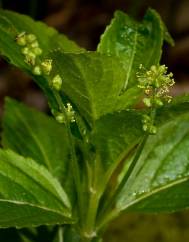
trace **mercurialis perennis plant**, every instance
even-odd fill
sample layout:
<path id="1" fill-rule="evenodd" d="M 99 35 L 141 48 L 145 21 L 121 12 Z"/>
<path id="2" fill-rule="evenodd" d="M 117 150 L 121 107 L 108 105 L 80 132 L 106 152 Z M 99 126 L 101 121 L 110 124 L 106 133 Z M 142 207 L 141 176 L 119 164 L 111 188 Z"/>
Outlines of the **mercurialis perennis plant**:
<path id="1" fill-rule="evenodd" d="M 48 116 L 24 105 L 10 98 L 5 99 L 4 115 L 2 122 L 2 148 L 0 152 L 0 228 L 17 227 L 19 241 L 41 242 L 39 226 L 43 225 L 47 238 L 46 242 L 98 242 L 103 241 L 103 233 L 109 222 L 123 212 L 146 212 L 150 213 L 178 211 L 189 207 L 189 96 L 185 94 L 176 98 L 171 96 L 170 91 L 174 83 L 173 74 L 169 72 L 167 67 L 160 62 L 164 40 L 173 46 L 173 41 L 159 15 L 154 10 L 149 9 L 141 22 L 137 22 L 121 11 L 117 11 L 113 19 L 101 37 L 96 51 L 88 51 L 82 48 L 62 34 L 40 22 L 35 22 L 30 17 L 0 9 L 0 53 L 10 64 L 19 68 L 30 75 L 43 91 L 47 98 L 52 115 Z"/>

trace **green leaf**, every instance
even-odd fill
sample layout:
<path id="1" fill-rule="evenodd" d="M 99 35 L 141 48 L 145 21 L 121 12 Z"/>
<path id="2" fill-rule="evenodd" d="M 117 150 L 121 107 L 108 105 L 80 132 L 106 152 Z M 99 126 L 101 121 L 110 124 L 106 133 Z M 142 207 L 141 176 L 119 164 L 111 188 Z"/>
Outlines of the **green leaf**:
<path id="1" fill-rule="evenodd" d="M 108 113 L 111 113 L 117 110 L 122 110 L 126 108 L 132 104 L 134 99 L 136 100 L 138 89 L 134 89 L 130 92 L 125 93 L 124 95 L 120 95 L 125 72 L 118 58 L 113 58 L 108 56 L 93 52 L 88 52 L 77 54 L 70 53 L 54 52 L 51 56 L 54 62 L 54 66 L 53 70 L 54 76 L 57 72 L 61 76 L 63 80 L 62 84 L 63 96 L 66 95 L 71 101 L 74 105 L 78 109 L 80 114 L 91 124 L 100 117 Z"/>
<path id="2" fill-rule="evenodd" d="M 139 112 L 130 110 L 131 111 L 114 112 L 116 113 L 106 115 L 101 118 L 96 122 L 95 127 L 91 139 L 92 140 L 97 152 L 99 153 L 102 161 L 102 167 L 104 168 L 104 172 L 108 172 L 108 169 L 113 170 L 119 165 L 121 161 L 126 160 L 127 156 L 139 142 L 144 133 L 142 129 L 141 115 Z"/>
<path id="3" fill-rule="evenodd" d="M 26 64 L 23 61 L 22 55 L 20 51 L 20 46 L 15 42 L 17 35 L 23 32 L 30 33 L 34 34 L 37 37 L 39 44 L 43 51 L 42 56 L 45 56 L 49 51 L 57 48 L 62 51 L 71 52 L 80 52 L 84 50 L 75 43 L 67 38 L 64 34 L 59 34 L 54 28 L 50 27 L 43 23 L 38 21 L 35 21 L 29 17 L 25 15 L 19 14 L 11 11 L 0 9 L 0 30 L 1 34 L 0 41 L 0 47 L 1 53 L 11 59 L 13 64 L 21 63 L 25 68 Z M 17 52 L 18 56 L 14 56 Z"/>
<path id="4" fill-rule="evenodd" d="M 25 62 L 25 58 L 21 51 L 23 47 L 19 46 L 16 42 L 16 38 L 20 33 L 24 32 L 34 34 L 37 38 L 39 45 L 43 52 L 40 58 L 43 59 L 45 58 L 48 52 L 57 49 L 67 52 L 81 52 L 85 50 L 79 47 L 72 41 L 62 34 L 60 34 L 54 29 L 48 26 L 41 22 L 37 22 L 31 19 L 30 17 L 13 12 L 5 10 L 0 9 L 0 55 L 4 56 L 12 64 L 18 67 L 26 72 L 34 78 L 37 83 L 43 90 L 48 98 L 49 102 L 52 107 L 56 107 L 56 102 L 53 95 L 48 83 L 47 79 L 43 76 L 34 76 L 32 72 L 33 67 Z"/>
<path id="5" fill-rule="evenodd" d="M 134 85 L 136 85 L 136 73 L 139 69 L 139 65 L 142 64 L 145 68 L 149 68 L 151 65 L 159 63 L 161 57 L 163 41 L 165 37 L 170 41 L 170 37 L 159 15 L 155 10 L 149 9 L 146 14 L 142 23 L 137 22 L 124 13 L 120 11 L 115 11 L 115 16 L 110 25 L 106 28 L 105 33 L 101 36 L 101 40 L 97 48 L 98 52 L 106 54 L 112 56 L 119 56 L 122 60 L 123 66 L 125 70 L 125 78 L 122 87 L 124 90 L 128 89 Z"/>
<path id="6" fill-rule="evenodd" d="M 177 110 L 175 103 L 172 107 L 159 111 L 159 115 L 165 116 L 162 119 L 157 116 L 160 121 L 159 127 L 157 135 L 150 136 L 147 142 L 139 160 L 129 179 L 126 183 L 118 199 L 116 206 L 118 211 L 122 210 L 148 212 L 172 212 L 189 207 L 189 195 L 188 193 L 189 179 L 189 115 L 188 110 Z"/>
<path id="7" fill-rule="evenodd" d="M 38 226 L 44 224 L 60 224 L 72 222 L 71 216 L 70 205 L 66 194 L 58 182 L 43 166 L 39 165 L 32 160 L 24 158 L 10 150 L 0 150 L 0 223 L 0 227 L 10 227 L 15 226 L 19 228 L 21 227 Z"/>
<path id="8" fill-rule="evenodd" d="M 5 110 L 3 118 L 3 124 L 2 143 L 3 147 L 11 149 L 20 154 L 26 157 L 30 157 L 40 164 L 44 165 L 53 175 L 58 178 L 60 182 L 66 182 L 68 173 L 69 159 L 69 144 L 66 130 L 64 126 L 59 124 L 52 118 L 44 114 L 26 106 L 10 98 L 6 98 L 5 106 Z"/>

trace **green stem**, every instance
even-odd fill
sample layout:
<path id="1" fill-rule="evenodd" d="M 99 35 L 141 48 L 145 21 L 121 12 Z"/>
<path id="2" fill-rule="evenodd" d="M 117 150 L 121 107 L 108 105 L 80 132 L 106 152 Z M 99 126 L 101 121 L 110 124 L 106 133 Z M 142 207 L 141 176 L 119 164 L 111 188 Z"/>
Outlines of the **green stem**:
<path id="1" fill-rule="evenodd" d="M 74 176 L 73 175 L 74 181 L 74 183 L 76 188 L 77 196 L 79 204 L 80 210 L 81 211 L 82 204 L 81 195 L 80 197 L 81 191 L 81 184 L 80 180 L 79 167 L 77 161 L 77 156 L 76 156 L 74 144 L 72 135 L 69 122 L 66 111 L 65 107 L 62 101 L 62 99 L 59 93 L 55 91 L 53 91 L 53 93 L 55 97 L 61 112 L 64 114 L 65 120 L 65 124 L 69 140 L 70 144 L 71 159 L 72 169 Z"/>
<path id="2" fill-rule="evenodd" d="M 58 242 L 63 242 L 64 241 L 63 236 L 63 229 L 64 228 L 60 227 L 58 229 Z"/>
<path id="3" fill-rule="evenodd" d="M 93 191 L 95 192 L 91 192 L 89 199 L 88 214 L 87 212 L 86 224 L 84 229 L 86 234 L 91 238 L 96 237 L 96 232 L 95 228 L 96 216 L 99 203 L 99 200 L 98 191 Z"/>
<path id="4" fill-rule="evenodd" d="M 88 177 L 88 183 L 89 199 L 87 211 L 87 214 L 83 230 L 84 232 L 83 234 L 92 240 L 97 238 L 96 221 L 97 213 L 99 205 L 99 203 L 101 195 L 101 189 L 99 189 L 99 181 L 98 177 L 99 171 L 99 162 L 97 156 L 96 159 L 93 164 L 95 165 L 91 168 L 91 167 L 89 168 Z M 90 168 L 93 169 L 91 170 L 90 170 Z M 91 172 L 89 171 L 92 171 L 92 174 Z"/>

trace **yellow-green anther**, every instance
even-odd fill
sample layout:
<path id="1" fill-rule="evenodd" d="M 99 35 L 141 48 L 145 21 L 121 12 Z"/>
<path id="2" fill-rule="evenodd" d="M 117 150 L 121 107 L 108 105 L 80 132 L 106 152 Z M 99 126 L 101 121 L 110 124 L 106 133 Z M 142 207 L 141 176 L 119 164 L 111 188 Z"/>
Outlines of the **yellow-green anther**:
<path id="1" fill-rule="evenodd" d="M 71 122 L 75 122 L 75 111 L 73 109 L 72 105 L 69 103 L 67 103 L 66 113 L 67 113 L 68 120 Z"/>
<path id="2" fill-rule="evenodd" d="M 65 119 L 63 113 L 57 113 L 55 116 L 56 121 L 60 123 L 65 123 Z"/>
<path id="3" fill-rule="evenodd" d="M 36 75 L 41 75 L 42 73 L 40 66 L 35 66 L 33 69 L 33 74 Z"/>
<path id="4" fill-rule="evenodd" d="M 62 86 L 62 77 L 61 79 L 60 75 L 56 75 L 52 80 L 51 82 L 52 86 L 52 88 L 56 90 L 56 91 L 60 91 Z"/>
<path id="5" fill-rule="evenodd" d="M 33 34 L 27 34 L 26 37 L 27 42 L 30 43 L 36 40 L 37 39 L 35 35 Z"/>
<path id="6" fill-rule="evenodd" d="M 41 64 L 41 67 L 43 71 L 46 75 L 49 75 L 52 69 L 52 59 L 48 59 L 44 60 Z"/>

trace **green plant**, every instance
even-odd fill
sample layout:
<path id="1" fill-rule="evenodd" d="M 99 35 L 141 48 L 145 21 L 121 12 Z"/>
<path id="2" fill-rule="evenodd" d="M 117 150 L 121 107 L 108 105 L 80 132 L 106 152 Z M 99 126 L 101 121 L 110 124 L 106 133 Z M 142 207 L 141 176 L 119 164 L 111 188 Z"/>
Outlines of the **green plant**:
<path id="1" fill-rule="evenodd" d="M 20 230 L 20 241 L 40 241 L 40 229 L 35 227 L 45 225 L 42 230 L 50 236 L 45 240 L 57 242 L 102 241 L 101 236 L 108 223 L 122 212 L 172 212 L 187 208 L 189 204 L 189 195 L 188 191 L 189 179 L 189 97 L 185 95 L 172 99 L 169 93 L 169 89 L 174 83 L 171 73 L 167 74 L 167 68 L 160 64 L 161 51 L 164 40 L 171 44 L 174 44 L 160 17 L 154 10 L 149 9 L 141 23 L 135 21 L 121 11 L 117 11 L 114 18 L 101 38 L 97 51 L 92 52 L 87 51 L 43 23 L 35 22 L 28 17 L 0 9 L 0 47 L 1 55 L 14 65 L 31 75 L 44 92 L 48 100 L 54 119 L 25 106 L 10 98 L 6 99 L 3 121 L 2 144 L 4 148 L 0 150 L 0 228 L 8 227 L 25 228 Z M 144 105 L 142 109 L 135 108 L 142 98 Z"/>

